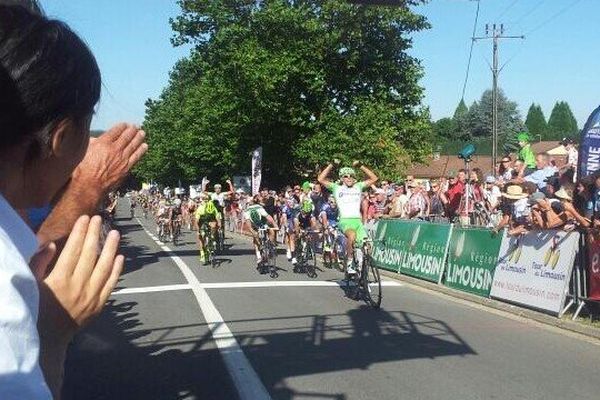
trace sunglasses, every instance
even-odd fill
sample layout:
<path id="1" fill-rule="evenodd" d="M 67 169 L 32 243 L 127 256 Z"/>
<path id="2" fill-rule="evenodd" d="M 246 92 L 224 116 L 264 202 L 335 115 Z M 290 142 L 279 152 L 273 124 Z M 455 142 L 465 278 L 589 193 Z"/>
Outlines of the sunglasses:
<path id="1" fill-rule="evenodd" d="M 508 163 L 511 161 L 507 160 L 502 160 L 501 163 Z"/>
<path id="2" fill-rule="evenodd" d="M 342 178 L 353 178 L 353 176 L 351 175 L 343 175 Z"/>

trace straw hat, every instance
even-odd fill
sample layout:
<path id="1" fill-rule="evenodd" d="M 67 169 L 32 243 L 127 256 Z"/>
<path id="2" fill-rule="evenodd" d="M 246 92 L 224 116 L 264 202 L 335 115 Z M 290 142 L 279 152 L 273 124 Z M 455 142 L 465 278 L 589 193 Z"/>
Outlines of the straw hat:
<path id="1" fill-rule="evenodd" d="M 572 198 L 567 191 L 563 188 L 561 188 L 561 189 L 554 193 L 555 197 L 566 200 L 571 201 L 572 201 Z"/>
<path id="2" fill-rule="evenodd" d="M 511 185 L 507 187 L 506 193 L 501 194 L 507 198 L 517 200 L 522 199 L 528 197 L 528 195 L 527 194 L 523 192 L 523 188 L 521 186 L 517 185 Z"/>

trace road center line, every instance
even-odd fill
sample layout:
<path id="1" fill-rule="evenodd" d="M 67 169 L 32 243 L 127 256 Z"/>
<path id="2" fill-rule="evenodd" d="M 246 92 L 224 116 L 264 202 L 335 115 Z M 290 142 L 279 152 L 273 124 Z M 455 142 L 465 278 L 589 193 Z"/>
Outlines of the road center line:
<path id="1" fill-rule="evenodd" d="M 199 306 L 227 368 L 240 398 L 244 400 L 270 400 L 271 397 L 245 355 L 239 344 L 200 282 L 188 266 L 170 248 L 163 244 L 136 218 L 137 221 L 144 230 L 175 263 L 188 282 L 195 296 Z"/>

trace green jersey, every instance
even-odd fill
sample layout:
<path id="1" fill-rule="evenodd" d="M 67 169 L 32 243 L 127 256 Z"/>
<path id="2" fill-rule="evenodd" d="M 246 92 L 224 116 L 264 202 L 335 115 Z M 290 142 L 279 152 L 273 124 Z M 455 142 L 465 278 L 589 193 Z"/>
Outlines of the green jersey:
<path id="1" fill-rule="evenodd" d="M 326 188 L 331 191 L 339 210 L 339 219 L 357 218 L 361 218 L 361 210 L 362 192 L 365 188 L 364 182 L 359 182 L 350 187 L 333 183 L 332 183 Z"/>
<path id="2" fill-rule="evenodd" d="M 518 158 L 522 160 L 527 168 L 536 169 L 536 163 L 535 156 L 531 148 L 531 144 L 527 144 L 519 150 Z"/>
<path id="3" fill-rule="evenodd" d="M 250 221 L 254 226 L 258 226 L 266 224 L 267 222 L 268 213 L 266 211 L 260 204 L 255 204 L 248 206 L 244 214 L 244 218 Z"/>

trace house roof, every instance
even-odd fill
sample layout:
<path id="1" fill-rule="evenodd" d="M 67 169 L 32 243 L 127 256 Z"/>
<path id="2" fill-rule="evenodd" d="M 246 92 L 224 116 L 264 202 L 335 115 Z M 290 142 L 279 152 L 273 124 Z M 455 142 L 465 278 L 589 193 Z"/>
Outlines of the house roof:
<path id="1" fill-rule="evenodd" d="M 455 155 L 440 155 L 439 158 L 432 157 L 427 164 L 414 164 L 406 173 L 406 175 L 412 175 L 416 178 L 421 178 L 436 179 L 447 175 L 451 172 L 456 172 L 461 169 L 465 168 L 465 163 Z M 566 149 L 557 141 L 544 141 L 542 142 L 532 143 L 532 149 L 535 154 L 546 152 L 551 155 L 559 167 L 565 164 L 564 156 L 566 156 Z M 478 168 L 482 170 L 484 175 L 490 174 L 493 170 L 492 165 L 491 156 L 483 155 L 474 155 L 470 167 L 471 169 Z M 513 161 L 516 157 L 513 153 L 512 157 Z"/>

